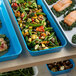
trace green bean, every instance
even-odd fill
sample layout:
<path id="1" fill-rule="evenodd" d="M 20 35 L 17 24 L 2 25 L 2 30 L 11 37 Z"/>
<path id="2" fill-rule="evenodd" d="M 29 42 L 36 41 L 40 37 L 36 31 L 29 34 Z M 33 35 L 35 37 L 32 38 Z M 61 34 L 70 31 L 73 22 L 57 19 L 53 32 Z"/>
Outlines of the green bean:
<path id="1" fill-rule="evenodd" d="M 28 8 L 23 9 L 26 11 L 27 11 L 31 10 Z"/>
<path id="2" fill-rule="evenodd" d="M 57 46 L 51 41 L 49 41 L 50 44 L 49 45 L 53 46 Z"/>
<path id="3" fill-rule="evenodd" d="M 29 26 L 38 27 L 43 25 L 41 24 L 36 24 L 28 23 Z"/>
<path id="4" fill-rule="evenodd" d="M 30 76 L 34 75 L 34 73 L 33 68 L 26 68 L 28 69 L 23 69 L 22 71 L 22 69 L 14 71 L 3 73 L 0 74 L 0 76 Z"/>
<path id="5" fill-rule="evenodd" d="M 56 46 L 59 46 L 59 44 L 57 40 L 56 36 L 54 36 L 55 42 L 54 42 Z"/>
<path id="6" fill-rule="evenodd" d="M 20 8 L 18 7 L 16 11 L 19 11 Z"/>
<path id="7" fill-rule="evenodd" d="M 51 27 L 47 27 L 46 26 L 45 31 L 50 31 L 54 29 Z"/>
<path id="8" fill-rule="evenodd" d="M 35 14 L 39 15 L 47 15 L 45 13 L 39 12 Z"/>
<path id="9" fill-rule="evenodd" d="M 55 33 L 53 32 L 52 32 L 49 37 L 48 40 L 51 40 L 53 37 Z"/>
<path id="10" fill-rule="evenodd" d="M 26 43 L 28 41 L 28 37 L 26 35 L 25 40 L 26 38 Z"/>
<path id="11" fill-rule="evenodd" d="M 29 29 L 29 33 L 31 37 L 32 34 L 32 29 Z"/>
<path id="12" fill-rule="evenodd" d="M 24 21 L 27 17 L 27 14 L 23 19 Z"/>

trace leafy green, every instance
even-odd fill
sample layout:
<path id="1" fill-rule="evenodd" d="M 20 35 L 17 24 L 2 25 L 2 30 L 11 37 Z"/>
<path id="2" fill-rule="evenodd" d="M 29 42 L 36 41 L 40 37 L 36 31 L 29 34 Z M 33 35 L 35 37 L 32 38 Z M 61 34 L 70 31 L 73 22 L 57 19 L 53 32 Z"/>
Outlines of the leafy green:
<path id="1" fill-rule="evenodd" d="M 75 45 L 76 43 L 76 33 L 74 36 L 73 34 L 72 41 Z"/>
<path id="2" fill-rule="evenodd" d="M 47 0 L 45 1 L 49 4 L 47 5 L 50 5 L 58 1 L 59 0 Z"/>
<path id="3" fill-rule="evenodd" d="M 76 7 L 75 9 L 71 9 L 66 13 L 64 14 L 64 18 L 65 17 L 71 12 L 75 10 L 76 10 Z"/>
<path id="4" fill-rule="evenodd" d="M 63 29 L 67 31 L 70 30 L 72 30 L 75 26 L 76 28 L 76 22 L 71 25 L 73 26 L 69 26 L 65 23 L 64 23 L 63 19 L 60 23 Z"/>

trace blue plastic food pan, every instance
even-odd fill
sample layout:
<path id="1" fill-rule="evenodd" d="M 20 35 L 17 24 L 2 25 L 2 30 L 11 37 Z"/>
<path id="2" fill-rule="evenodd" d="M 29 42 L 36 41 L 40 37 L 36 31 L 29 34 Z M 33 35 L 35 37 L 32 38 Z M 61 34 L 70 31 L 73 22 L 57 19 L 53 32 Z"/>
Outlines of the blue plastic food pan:
<path id="1" fill-rule="evenodd" d="M 10 42 L 10 46 L 7 53 L 5 54 L 6 55 L 0 56 L 0 62 L 13 59 L 17 58 L 20 53 L 21 53 L 22 49 L 18 39 L 15 32 L 12 24 L 8 14 L 3 0 L 0 0 L 0 19 L 2 23 L 2 27 L 0 29 L 0 34 L 4 34 L 8 37 Z"/>
<path id="2" fill-rule="evenodd" d="M 43 3 L 42 0 L 37 0 L 37 4 L 42 6 L 43 11 L 47 16 L 48 20 L 50 21 L 51 25 L 56 33 L 56 34 L 58 38 L 61 42 L 62 46 L 57 47 L 48 49 L 46 50 L 33 51 L 29 50 L 25 40 L 23 36 L 17 21 L 13 11 L 10 4 L 8 0 L 7 0 L 10 8 L 11 8 L 11 10 L 15 20 L 20 32 L 25 44 L 26 48 L 32 56 L 36 56 L 45 54 L 52 53 L 60 51 L 60 49 L 64 47 L 67 43 L 64 37 L 59 29 L 57 25 L 50 14 L 49 13 L 47 9 Z M 12 17 L 12 16 L 11 15 L 11 17 Z"/>
<path id="3" fill-rule="evenodd" d="M 71 71 L 73 68 L 74 70 L 75 64 L 74 62 L 71 58 L 70 61 L 73 65 L 73 67 L 69 69 L 61 71 L 55 72 L 51 71 L 48 66 L 46 63 L 47 68 L 52 75 L 54 76 L 67 73 Z"/>

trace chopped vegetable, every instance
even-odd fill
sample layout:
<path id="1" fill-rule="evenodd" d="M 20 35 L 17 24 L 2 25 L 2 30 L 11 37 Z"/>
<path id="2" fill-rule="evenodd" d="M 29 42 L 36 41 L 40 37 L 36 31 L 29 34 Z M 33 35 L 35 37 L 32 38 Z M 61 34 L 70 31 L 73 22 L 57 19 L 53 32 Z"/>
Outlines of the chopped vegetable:
<path id="1" fill-rule="evenodd" d="M 16 17 L 19 25 L 21 29 L 23 35 L 26 41 L 27 45 L 30 50 L 35 51 L 47 49 L 54 47 L 60 46 L 58 39 L 55 34 L 55 32 L 51 38 L 51 34 L 53 33 L 53 28 L 48 26 L 50 25 L 50 23 L 47 19 L 45 13 L 42 12 L 42 9 L 40 5 L 37 5 L 36 1 L 34 0 L 25 0 L 27 1 L 23 0 L 18 0 L 16 1 L 11 3 L 11 5 L 15 14 Z"/>
<path id="2" fill-rule="evenodd" d="M 76 28 L 76 22 L 74 23 L 70 26 L 69 26 L 65 23 L 64 23 L 63 19 L 60 23 L 63 29 L 67 31 L 70 30 L 72 30 L 75 26 Z"/>
<path id="3" fill-rule="evenodd" d="M 37 27 L 36 30 L 36 31 L 43 32 L 45 31 L 43 26 L 39 26 L 41 27 Z"/>

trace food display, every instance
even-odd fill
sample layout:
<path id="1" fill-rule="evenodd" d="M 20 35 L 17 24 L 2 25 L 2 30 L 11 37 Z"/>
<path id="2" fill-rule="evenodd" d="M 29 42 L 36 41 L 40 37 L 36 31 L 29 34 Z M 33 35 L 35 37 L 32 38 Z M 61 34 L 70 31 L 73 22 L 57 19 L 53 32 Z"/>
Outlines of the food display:
<path id="1" fill-rule="evenodd" d="M 9 39 L 5 36 L 7 35 L 0 34 L 0 56 L 1 56 L 8 52 L 9 46 Z"/>
<path id="2" fill-rule="evenodd" d="M 14 12 L 15 16 L 17 20 L 23 35 L 27 44 L 29 49 L 33 51 L 42 50 L 51 48 L 60 46 L 61 44 L 57 37 L 56 36 L 55 32 L 54 32 L 52 27 L 50 27 L 50 23 L 47 19 L 45 13 L 43 13 L 41 6 L 36 4 L 36 1 L 32 0 L 31 1 L 27 0 L 28 1 L 23 0 L 19 1 L 21 0 L 15 0 L 17 1 L 12 2 L 14 1 L 11 2 L 11 6 Z"/>
<path id="3" fill-rule="evenodd" d="M 47 4 L 46 0 L 44 0 L 44 2 L 48 8 L 48 9 L 51 13 L 55 19 L 57 23 L 63 32 L 67 39 L 71 45 L 76 46 L 73 42 L 72 44 L 72 40 L 71 40 L 73 35 L 75 34 L 76 28 L 76 1 L 74 0 L 59 0 L 56 2 L 50 5 Z M 70 36 L 70 34 L 71 34 L 71 35 Z"/>
<path id="4" fill-rule="evenodd" d="M 34 75 L 34 71 L 32 67 L 30 68 L 22 69 L 14 71 L 2 73 L 0 73 L 0 76 L 33 76 Z"/>
<path id="5" fill-rule="evenodd" d="M 66 60 L 64 61 L 56 62 L 48 64 L 47 64 L 49 69 L 54 72 L 61 71 L 69 69 L 73 67 L 73 65 L 70 60 Z"/>
<path id="6" fill-rule="evenodd" d="M 72 43 L 76 44 L 76 34 L 74 35 L 73 35 L 72 39 Z"/>

